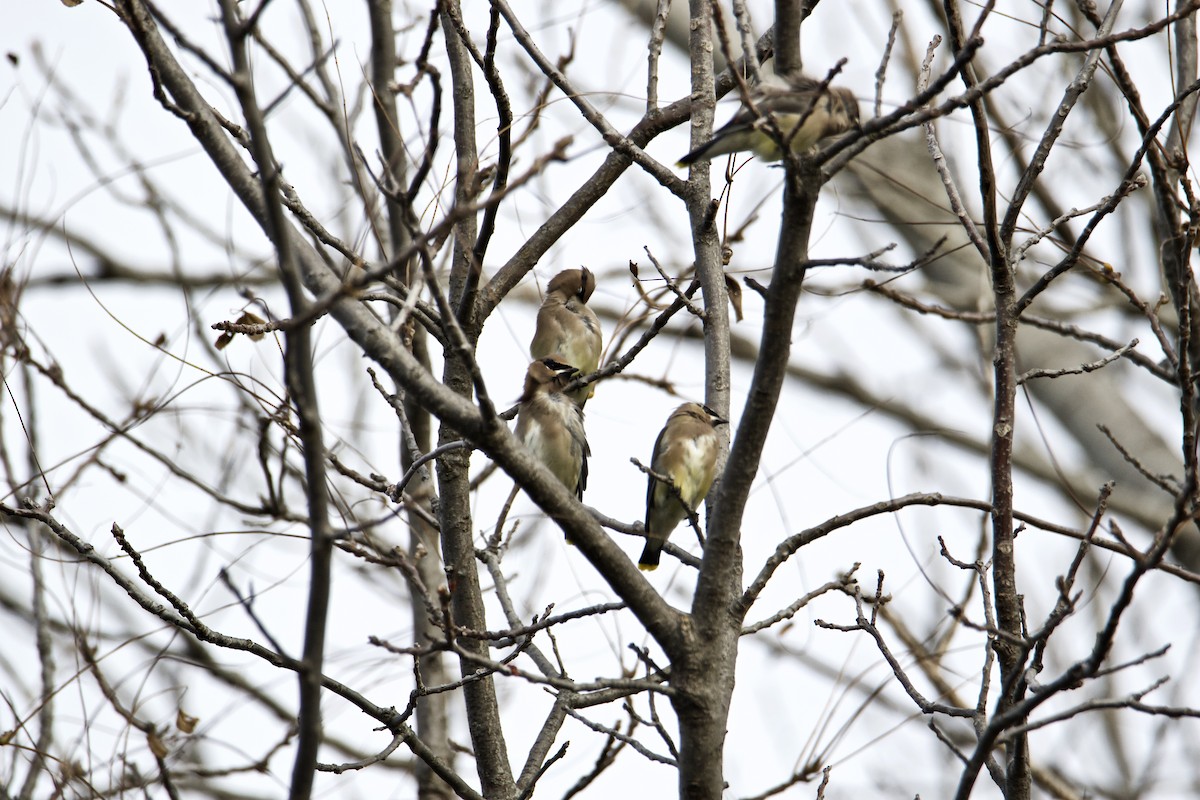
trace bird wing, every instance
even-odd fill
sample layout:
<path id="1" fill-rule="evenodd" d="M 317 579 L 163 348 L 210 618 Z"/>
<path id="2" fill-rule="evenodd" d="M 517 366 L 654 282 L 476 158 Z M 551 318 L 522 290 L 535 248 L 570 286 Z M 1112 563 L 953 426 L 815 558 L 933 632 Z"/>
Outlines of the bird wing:
<path id="1" fill-rule="evenodd" d="M 572 408 L 578 417 L 578 427 L 572 426 L 570 430 L 575 443 L 581 450 L 581 459 L 579 480 L 577 491 L 578 498 L 582 501 L 582 494 L 587 485 L 588 471 L 588 460 L 591 454 L 590 446 L 587 441 L 583 424 L 583 412 L 572 402 Z"/>
<path id="2" fill-rule="evenodd" d="M 660 481 L 652 475 L 648 475 L 648 480 L 646 502 L 646 511 L 644 523 L 645 529 L 649 532 L 651 513 L 656 504 L 656 500 L 661 503 L 661 494 L 656 498 L 656 490 L 667 491 L 667 487 Z M 653 448 L 651 462 L 651 469 L 656 472 L 661 472 L 656 465 L 664 454 L 662 445 L 664 437 L 667 432 L 667 425 L 658 434 Z"/>

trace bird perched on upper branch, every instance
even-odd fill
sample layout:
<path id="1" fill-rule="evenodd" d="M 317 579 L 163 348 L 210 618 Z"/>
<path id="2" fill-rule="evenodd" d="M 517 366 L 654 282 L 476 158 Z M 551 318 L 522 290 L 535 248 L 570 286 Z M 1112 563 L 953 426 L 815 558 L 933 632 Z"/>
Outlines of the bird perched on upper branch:
<path id="1" fill-rule="evenodd" d="M 731 120 L 716 132 L 711 140 L 693 150 L 679 160 L 678 165 L 683 166 L 735 152 L 750 151 L 765 161 L 779 161 L 783 156 L 783 151 L 768 124 L 769 113 L 774 119 L 779 131 L 794 153 L 802 153 L 824 138 L 848 131 L 858 126 L 859 112 L 857 99 L 851 91 L 843 88 L 821 87 L 821 82 L 804 76 L 785 80 L 778 78 L 762 82 L 750 92 L 751 107 L 744 105 Z"/>
<path id="2" fill-rule="evenodd" d="M 531 362 L 527 370 L 523 393 L 520 399 L 515 436 L 580 500 L 587 481 L 587 459 L 591 452 L 585 435 L 582 410 L 561 391 L 577 375 L 577 368 L 566 363 L 557 354 Z"/>
<path id="3" fill-rule="evenodd" d="M 597 314 L 586 305 L 596 287 L 595 275 L 586 268 L 564 270 L 557 274 L 549 283 L 537 317 L 536 329 L 530 348 L 533 359 L 543 359 L 554 354 L 557 360 L 575 367 L 582 376 L 595 372 L 599 365 L 602 346 L 601 330 Z M 571 393 L 571 397 L 581 409 L 594 393 L 594 385 L 588 385 Z"/>
<path id="4" fill-rule="evenodd" d="M 714 480 L 719 444 L 715 426 L 727 422 L 706 406 L 695 403 L 683 403 L 671 414 L 655 443 L 651 465 L 652 472 L 669 479 L 671 486 L 650 474 L 648 481 L 645 522 L 646 543 L 639 559 L 639 569 L 650 571 L 658 567 L 663 546 L 671 533 L 705 498 Z"/>

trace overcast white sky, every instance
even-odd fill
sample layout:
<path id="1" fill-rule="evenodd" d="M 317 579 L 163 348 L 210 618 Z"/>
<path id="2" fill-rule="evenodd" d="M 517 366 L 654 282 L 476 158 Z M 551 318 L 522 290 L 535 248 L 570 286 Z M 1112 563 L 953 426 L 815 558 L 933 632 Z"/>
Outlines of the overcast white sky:
<path id="1" fill-rule="evenodd" d="M 26 2 L 8 12 L 0 47 L 20 62 L 0 64 L 0 204 L 51 220 L 148 270 L 181 269 L 204 273 L 242 267 L 238 254 L 267 254 L 266 242 L 228 193 L 182 124 L 150 98 L 145 64 L 120 23 L 95 2 L 71 10 L 55 2 Z M 729 737 L 730 796 L 753 794 L 785 778 L 795 762 L 827 747 L 835 778 L 829 797 L 861 796 L 882 784 L 927 797 L 945 796 L 943 751 L 916 717 L 895 731 L 897 715 L 881 711 L 849 722 L 862 697 L 851 685 L 889 682 L 866 638 L 814 628 L 815 617 L 849 623 L 850 603 L 838 597 L 804 610 L 778 642 L 788 652 L 745 641 Z M 193 337 L 213 322 L 235 318 L 245 302 L 231 290 L 200 294 L 192 308 L 170 289 L 84 284 L 29 292 L 23 319 L 72 384 L 118 418 L 133 397 L 173 398 L 168 411 L 142 429 L 146 438 L 186 462 L 221 457 L 231 422 L 229 393 L 205 371 L 214 368 Z M 753 575 L 781 538 L 842 511 L 914 490 L 986 498 L 989 484 L 979 462 L 933 439 L 905 438 L 899 426 L 842 400 L 793 384 L 785 390 L 743 527 L 746 573 Z M 213 509 L 128 448 L 116 447 L 111 458 L 132 477 L 124 486 L 95 477 L 71 492 L 55 513 L 104 552 L 115 551 L 106 531 L 116 520 L 143 549 L 166 544 L 150 556 L 161 580 L 178 588 L 225 633 L 255 633 L 214 575 L 229 564 L 261 592 L 258 609 L 284 644 L 298 650 L 307 551 L 302 540 L 191 536 L 250 524 Z M 916 320 L 900 323 L 861 293 L 802 299 L 793 341 L 796 362 L 831 373 L 850 370 L 882 395 L 921 396 L 953 427 L 986 436 L 987 408 L 974 401 L 976 376 L 943 373 L 938 348 L 962 353 L 974 347 L 968 331 Z M 864 584 L 886 569 L 888 590 L 914 619 L 944 619 L 947 603 L 930 589 L 923 574 L 960 587 L 936 558 L 936 536 L 959 537 L 959 558 L 973 558 L 978 516 L 943 510 L 911 512 L 863 525 L 807 548 L 782 571 L 749 618 L 758 620 L 858 561 Z M 602 276 L 593 304 L 605 311 L 605 331 L 637 302 L 626 268 L 631 259 L 651 271 L 645 248 L 676 271 L 691 261 L 685 208 L 633 169 L 535 269 L 540 286 L 559 269 L 585 264 Z M 645 32 L 611 2 L 519 9 L 547 52 L 558 55 L 570 29 L 586 29 L 569 73 L 621 129 L 644 110 Z M 678 401 L 639 381 L 602 384 L 586 412 L 593 455 L 587 503 L 620 520 L 641 519 L 646 482 L 628 458 L 647 459 L 656 432 Z M 398 584 L 360 579 L 349 566 L 336 584 L 329 673 L 363 688 L 376 703 L 402 705 L 411 681 L 409 666 L 365 646 L 368 634 L 407 644 L 409 621 Z M 318 328 L 323 417 L 361 468 L 399 478 L 394 419 L 366 382 L 363 360 L 330 323 Z M 557 93 L 534 151 L 569 133 L 576 136 L 570 163 L 552 166 L 505 208 L 487 263 L 497 267 L 598 164 L 605 152 L 591 129 Z M 540 612 L 552 601 L 560 612 L 611 597 L 591 567 L 522 498 L 514 512 L 537 537 L 507 565 L 524 612 Z M 294 95 L 274 118 L 275 147 L 288 179 L 317 214 L 350 237 L 363 235 L 355 210 L 343 206 L 344 165 L 329 158 L 331 139 Z M 822 5 L 804 45 L 811 69 L 849 57 L 842 80 L 869 105 L 888 22 L 866 2 Z M 485 328 L 478 354 L 494 400 L 505 406 L 519 394 L 535 307 L 514 297 L 502 304 Z M 774 249 L 779 171 L 754 162 L 739 174 L 729 208 L 733 228 L 768 197 L 746 242 L 737 245 L 730 272 L 740 276 L 768 266 Z M 40 394 L 40 459 L 54 487 L 105 434 L 48 389 Z M 626 643 L 647 644 L 630 617 L 615 615 L 607 622 L 577 626 L 559 639 L 577 678 L 614 674 L 616 661 L 631 665 Z M 859 220 L 834 183 L 822 198 L 814 256 L 860 255 L 892 241 L 886 227 Z M 173 245 L 148 213 L 132 211 L 117 198 L 139 196 L 138 179 L 119 164 L 128 153 L 215 233 L 214 241 L 186 231 Z M 4 266 L 27 278 L 89 270 L 90 258 L 16 224 L 5 224 Z M 636 361 L 636 375 L 671 378 L 683 399 L 703 399 L 703 358 L 697 346 L 662 340 Z M 198 682 L 183 703 L 214 739 L 233 739 L 254 756 L 261 752 L 259 734 L 215 688 Z M 84 106 L 69 112 L 111 126 L 111 140 L 84 134 L 99 163 L 89 167 L 59 123 L 62 100 L 47 88 L 33 48 Z M 657 796 L 675 792 L 676 772 L 629 754 L 592 791 Z M 346 85 L 357 85 L 367 39 L 359 3 L 327 9 Z M 522 710 L 510 716 L 510 753 L 519 764 L 549 702 L 545 692 L 500 679 L 501 693 Z M 599 737 L 569 722 L 570 754 L 544 777 L 540 792 L 559 796 L 594 760 Z M 273 344 L 239 339 L 225 353 L 229 366 L 279 392 L 280 362 Z M 320 780 L 328 796 L 407 797 L 410 789 L 370 771 Z M 329 726 L 368 749 L 385 743 L 362 715 L 331 699 Z M 212 3 L 164 4 L 200 43 L 216 42 Z M 476 527 L 488 531 L 511 484 L 499 477 L 486 484 L 476 499 Z M 662 61 L 661 97 L 669 102 L 687 93 L 686 62 L 669 48 Z M 667 564 L 650 578 L 681 606 L 690 601 L 692 573 Z M 27 564 L 20 546 L 0 536 L 0 580 L 23 581 Z M 864 277 L 831 270 L 811 276 L 814 292 L 839 291 Z M 682 128 L 654 142 L 649 151 L 669 163 L 687 148 Z M 1038 560 L 1069 559 L 1070 547 L 1036 531 Z M 735 332 L 756 340 L 761 302 L 747 291 L 745 319 Z M 254 679 L 271 682 L 290 703 L 292 678 L 247 666 Z M 270 780 L 253 788 L 271 797 L 291 763 L 277 755 Z M 494 111 L 483 97 L 477 103 L 481 143 L 494 132 Z M 1040 513 L 1074 515 L 1034 492 L 1021 497 Z M 100 580 L 65 565 L 56 569 L 65 587 Z M 732 417 L 737 420 L 749 374 L 735 369 Z M 1030 588 L 1030 608 L 1042 614 L 1053 597 L 1047 586 Z M 5 441 L 20 441 L 16 419 L 1 412 Z M 973 651 L 963 656 L 963 685 L 976 679 Z M 75 612 L 93 623 L 112 611 L 93 605 Z M 194 72 L 215 98 L 229 96 L 198 68 Z M 889 84 L 888 99 L 903 99 L 912 86 Z M 139 663 L 112 661 L 135 682 Z M 621 717 L 613 708 L 592 715 L 606 725 Z M 424 23 L 398 42 L 410 51 Z M 277 312 L 284 315 L 280 292 L 266 290 Z M 821 677 L 812 660 L 845 674 Z M 939 768 L 912 770 L 916 754 Z M 169 357 L 149 344 L 164 333 Z M 847 737 L 830 745 L 842 723 L 851 724 Z M 970 132 L 946 122 L 947 137 Z M 887 737 L 911 740 L 905 747 L 889 747 Z M 1136 644 L 1154 647 L 1153 630 Z"/>

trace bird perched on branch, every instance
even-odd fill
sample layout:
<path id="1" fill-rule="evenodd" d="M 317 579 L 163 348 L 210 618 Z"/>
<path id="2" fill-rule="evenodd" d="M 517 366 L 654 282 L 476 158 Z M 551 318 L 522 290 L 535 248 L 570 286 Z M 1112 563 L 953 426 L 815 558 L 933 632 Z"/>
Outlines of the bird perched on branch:
<path id="1" fill-rule="evenodd" d="M 585 435 L 582 410 L 561 391 L 577 375 L 577 368 L 566 363 L 556 354 L 532 362 L 527 369 L 523 393 L 520 399 L 515 436 L 580 500 L 587 481 L 587 459 L 591 452 Z"/>
<path id="2" fill-rule="evenodd" d="M 670 480 L 670 485 L 650 474 L 648 481 L 645 522 L 646 543 L 639 560 L 639 569 L 650 571 L 658 567 L 663 546 L 671 533 L 705 498 L 714 480 L 719 444 L 715 426 L 727 422 L 706 406 L 695 403 L 683 403 L 671 414 L 655 443 L 651 465 L 651 472 Z"/>
<path id="3" fill-rule="evenodd" d="M 750 151 L 765 161 L 779 161 L 783 156 L 783 151 L 768 122 L 768 114 L 773 117 L 780 133 L 793 152 L 802 153 L 824 138 L 848 131 L 858 126 L 859 112 L 857 99 L 851 91 L 843 88 L 821 87 L 821 82 L 807 77 L 786 79 L 776 78 L 759 84 L 750 93 L 751 106 L 744 105 L 731 120 L 716 132 L 711 140 L 693 150 L 679 160 L 678 165 L 683 166 L 735 152 Z"/>
<path id="4" fill-rule="evenodd" d="M 602 346 L 601 330 L 597 314 L 586 305 L 596 287 L 595 275 L 586 268 L 565 270 L 557 274 L 549 283 L 537 317 L 536 329 L 530 348 L 533 359 L 543 359 L 554 354 L 556 359 L 577 369 L 581 375 L 590 374 L 598 369 Z M 588 385 L 571 393 L 571 397 L 581 409 L 594 393 L 594 385 Z"/>

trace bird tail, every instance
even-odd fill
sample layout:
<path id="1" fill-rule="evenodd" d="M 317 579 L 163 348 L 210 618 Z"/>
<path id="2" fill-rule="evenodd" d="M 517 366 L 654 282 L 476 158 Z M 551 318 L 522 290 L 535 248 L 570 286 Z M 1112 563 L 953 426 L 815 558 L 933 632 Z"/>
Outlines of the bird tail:
<path id="1" fill-rule="evenodd" d="M 660 563 L 661 552 L 664 544 L 663 540 L 647 538 L 643 551 L 639 559 L 638 568 L 643 571 L 653 571 L 657 569 Z"/>
<path id="2" fill-rule="evenodd" d="M 675 164 L 679 167 L 687 167 L 705 158 L 705 154 L 714 142 L 710 141 L 691 151 L 679 159 Z"/>
<path id="3" fill-rule="evenodd" d="M 716 150 L 716 145 L 721 144 L 721 137 L 717 137 L 712 139 L 689 152 L 677 161 L 677 166 L 682 167 L 686 167 L 691 165 L 696 162 L 710 160 L 724 153 L 720 150 Z"/>
<path id="4" fill-rule="evenodd" d="M 713 138 L 688 153 L 678 160 L 677 165 L 683 168 L 699 161 L 710 160 L 719 156 L 751 149 L 755 132 L 753 126 L 735 124 L 727 125 L 716 132 Z"/>

